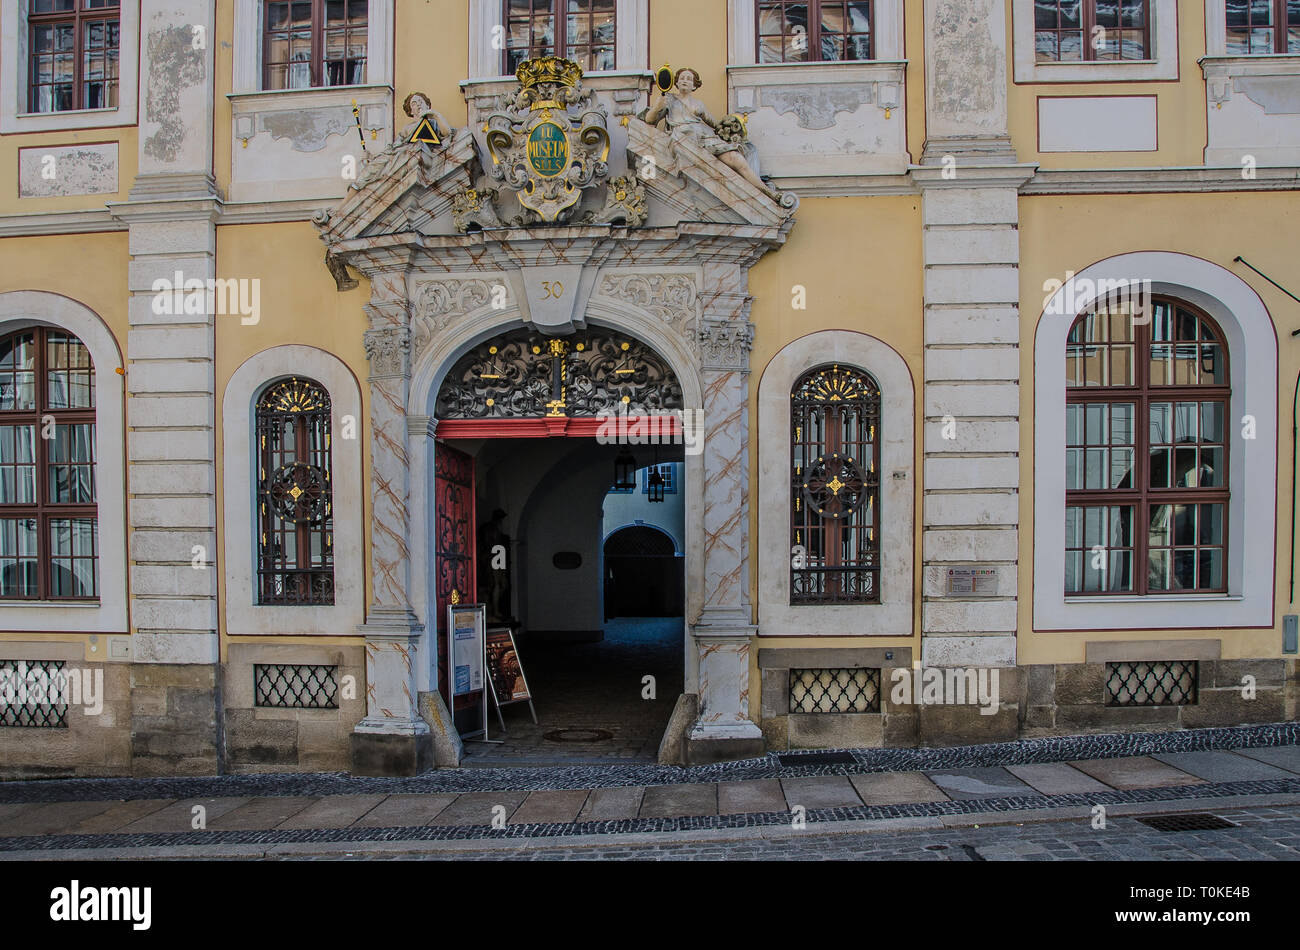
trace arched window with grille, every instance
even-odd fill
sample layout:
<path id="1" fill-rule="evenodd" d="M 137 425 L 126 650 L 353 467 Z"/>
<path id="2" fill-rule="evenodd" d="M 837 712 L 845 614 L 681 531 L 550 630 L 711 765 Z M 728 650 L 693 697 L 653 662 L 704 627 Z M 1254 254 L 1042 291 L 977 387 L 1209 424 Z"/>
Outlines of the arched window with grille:
<path id="1" fill-rule="evenodd" d="M 798 380 L 792 390 L 791 577 L 791 605 L 880 603 L 879 473 L 881 393 L 874 379 L 863 371 L 834 364 L 812 370 Z"/>
<path id="2" fill-rule="evenodd" d="M 1067 595 L 1215 593 L 1227 591 L 1229 374 L 1227 345 L 1219 327 L 1204 313 L 1180 301 L 1156 297 L 1148 321 L 1134 320 L 1127 308 L 1100 309 L 1081 315 L 1071 327 L 1066 352 L 1066 460 L 1065 591 Z"/>
<path id="3" fill-rule="evenodd" d="M 257 482 L 258 605 L 307 606 L 334 604 L 331 450 L 331 406 L 328 392 L 315 381 L 293 377 L 270 384 L 256 403 L 255 451 Z"/>
<path id="4" fill-rule="evenodd" d="M 94 600 L 98 598 L 98 535 L 95 462 L 96 428 L 94 365 L 87 349 L 77 337 L 54 328 L 30 327 L 0 338 L 0 598 L 36 600 Z"/>

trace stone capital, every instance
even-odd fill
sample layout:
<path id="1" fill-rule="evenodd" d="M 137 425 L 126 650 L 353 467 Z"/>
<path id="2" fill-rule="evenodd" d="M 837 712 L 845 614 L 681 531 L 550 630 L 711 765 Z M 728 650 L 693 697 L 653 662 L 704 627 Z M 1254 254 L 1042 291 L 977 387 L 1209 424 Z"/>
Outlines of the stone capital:
<path id="1" fill-rule="evenodd" d="M 410 332 L 408 328 L 403 326 L 395 326 L 366 331 L 364 335 L 364 346 L 367 357 L 370 362 L 371 378 L 392 377 L 407 377 L 409 372 Z"/>
<path id="2" fill-rule="evenodd" d="M 698 323 L 696 338 L 702 369 L 707 370 L 748 373 L 750 368 L 750 353 L 752 349 L 754 336 L 754 325 L 746 320 L 728 320 L 705 318 Z"/>

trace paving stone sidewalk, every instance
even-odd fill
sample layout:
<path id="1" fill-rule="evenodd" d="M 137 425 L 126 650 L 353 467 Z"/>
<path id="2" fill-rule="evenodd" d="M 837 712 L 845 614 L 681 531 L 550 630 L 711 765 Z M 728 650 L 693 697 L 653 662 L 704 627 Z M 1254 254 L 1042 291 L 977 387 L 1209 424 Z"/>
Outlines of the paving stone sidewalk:
<path id="1" fill-rule="evenodd" d="M 1168 753 L 1059 762 L 977 766 L 895 772 L 856 772 L 840 766 L 839 773 L 590 788 L 494 789 L 462 792 L 149 796 L 150 781 L 116 786 L 142 793 L 126 799 L 17 801 L 0 804 L 0 853 L 8 852 L 322 842 L 570 837 L 788 826 L 796 816 L 812 825 L 989 814 L 1053 815 L 1067 808 L 1084 815 L 1094 804 L 1123 805 L 1200 801 L 1221 809 L 1246 796 L 1291 797 L 1300 804 L 1300 746 L 1282 746 Z M 58 783 L 34 783 L 57 797 Z"/>

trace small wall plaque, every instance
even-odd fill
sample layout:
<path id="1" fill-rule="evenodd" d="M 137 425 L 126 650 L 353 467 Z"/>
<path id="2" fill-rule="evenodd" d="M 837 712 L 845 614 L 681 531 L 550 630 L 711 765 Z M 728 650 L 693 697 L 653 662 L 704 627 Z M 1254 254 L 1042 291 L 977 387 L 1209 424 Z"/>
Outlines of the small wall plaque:
<path id="1" fill-rule="evenodd" d="M 946 591 L 948 595 L 981 596 L 996 596 L 998 583 L 998 572 L 996 568 L 950 568 L 947 572 Z"/>

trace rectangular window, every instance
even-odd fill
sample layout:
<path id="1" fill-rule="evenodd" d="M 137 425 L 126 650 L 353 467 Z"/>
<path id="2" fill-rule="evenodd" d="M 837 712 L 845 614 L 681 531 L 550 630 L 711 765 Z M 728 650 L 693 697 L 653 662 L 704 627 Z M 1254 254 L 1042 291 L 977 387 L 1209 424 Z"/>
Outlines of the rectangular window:
<path id="1" fill-rule="evenodd" d="M 650 489 L 649 481 L 652 472 L 657 470 L 663 481 L 663 490 L 665 494 L 677 494 L 677 463 L 667 463 L 642 470 L 642 494 L 648 494 Z"/>
<path id="2" fill-rule="evenodd" d="M 1229 55 L 1242 55 L 1300 53 L 1300 0 L 1226 0 L 1226 50 Z"/>
<path id="3" fill-rule="evenodd" d="M 278 90 L 357 85 L 366 83 L 368 28 L 368 0 L 269 0 L 265 4 L 263 55 L 264 90 Z"/>
<path id="4" fill-rule="evenodd" d="M 513 75 L 523 61 L 546 56 L 556 56 L 574 61 L 586 72 L 615 70 L 616 66 L 616 0 L 505 0 L 503 13 L 506 29 L 505 72 Z"/>
<path id="5" fill-rule="evenodd" d="M 1154 58 L 1151 42 L 1149 0 L 1036 0 L 1034 5 L 1035 53 L 1037 62 L 1060 62 L 1146 60 Z"/>
<path id="6" fill-rule="evenodd" d="M 118 103 L 120 40 L 119 6 L 117 0 L 32 0 L 27 19 L 29 42 L 28 112 L 43 113 L 117 108 Z"/>
<path id="7" fill-rule="evenodd" d="M 868 0 L 757 0 L 758 62 L 763 63 L 837 61 L 863 61 L 873 59 L 873 3 Z"/>

